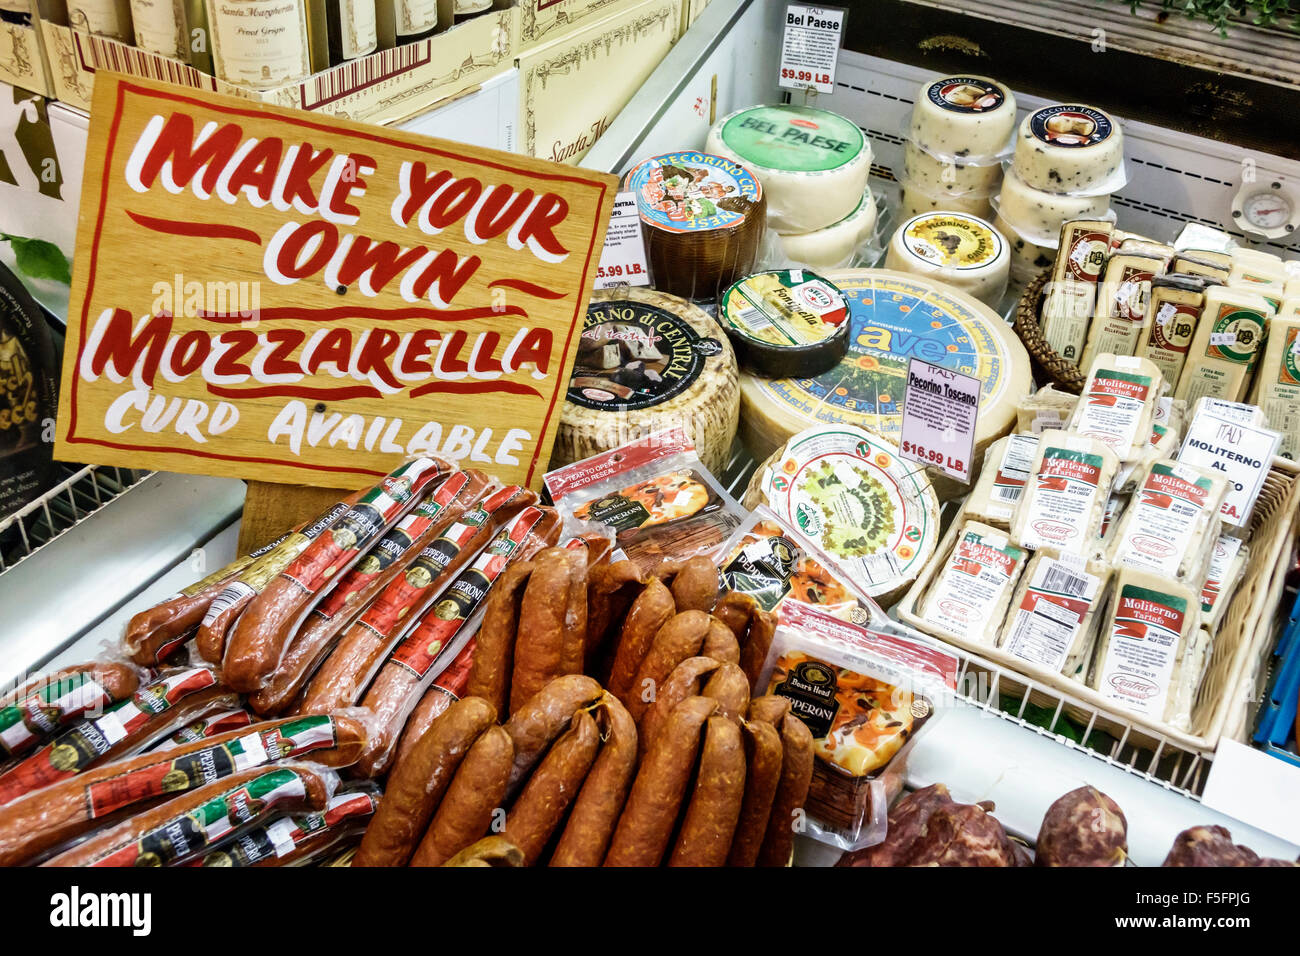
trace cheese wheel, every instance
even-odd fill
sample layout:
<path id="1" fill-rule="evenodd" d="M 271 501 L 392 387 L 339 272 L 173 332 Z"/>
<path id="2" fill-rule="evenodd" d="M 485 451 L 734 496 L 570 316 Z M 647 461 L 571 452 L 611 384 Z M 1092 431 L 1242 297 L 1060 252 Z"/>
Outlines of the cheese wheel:
<path id="1" fill-rule="evenodd" d="M 993 220 L 995 227 L 1008 241 L 1010 248 L 1010 278 L 1013 283 L 1023 284 L 1032 280 L 1044 269 L 1054 265 L 1057 251 L 1054 246 L 1027 239 L 998 215 Z"/>
<path id="2" fill-rule="evenodd" d="M 955 159 L 947 159 L 933 155 L 910 141 L 904 144 L 904 173 L 907 180 L 928 192 L 958 196 L 987 196 L 996 191 L 1003 177 L 1001 162 L 993 161 L 981 164 L 969 163 L 960 163 Z"/>
<path id="3" fill-rule="evenodd" d="M 731 286 L 719 300 L 718 320 L 731 339 L 740 365 L 747 371 L 764 376 L 806 376 L 819 374 L 838 364 L 846 352 L 849 326 L 847 302 L 838 288 L 820 276 L 806 269 L 769 271 L 748 276 Z"/>
<path id="4" fill-rule="evenodd" d="M 822 229 L 804 233 L 778 235 L 778 241 L 784 255 L 790 264 L 804 265 L 816 269 L 834 269 L 848 267 L 859 248 L 871 238 L 877 222 L 878 210 L 869 187 L 856 208 L 845 218 Z"/>
<path id="5" fill-rule="evenodd" d="M 934 552 L 939 537 L 938 500 L 925 474 L 912 463 L 899 457 L 896 446 L 855 426 L 841 425 L 811 428 L 794 436 L 756 470 L 743 502 L 751 510 L 764 503 L 791 527 L 796 527 L 826 552 L 861 590 L 887 608 L 907 591 Z"/>
<path id="6" fill-rule="evenodd" d="M 904 223 L 894 232 L 887 253 L 885 268 L 939 279 L 948 285 L 966 292 L 988 305 L 996 307 L 1006 288 L 1010 263 L 1010 249 L 1002 235 L 986 220 L 957 213 L 940 212 L 917 215 Z"/>
<path id="7" fill-rule="evenodd" d="M 708 133 L 706 152 L 735 159 L 753 171 L 767 191 L 769 224 L 780 233 L 804 233 L 823 228 L 841 220 L 853 212 L 866 187 L 872 159 L 872 147 L 861 130 L 853 121 L 829 111 L 794 105 L 776 105 L 745 108 L 720 119 Z"/>
<path id="8" fill-rule="evenodd" d="M 1049 192 L 1031 187 L 1011 171 L 1003 179 L 997 205 L 999 215 L 1021 235 L 1043 244 L 1058 243 L 1062 225 L 1071 220 L 1098 219 L 1110 211 L 1110 195 L 1078 196 Z"/>
<path id="9" fill-rule="evenodd" d="M 1017 110 L 1015 97 L 1010 89 L 987 77 L 967 75 L 938 78 L 922 82 L 915 98 L 909 131 L 910 140 L 933 155 L 966 158 L 996 157 L 1006 149 L 1015 128 Z"/>
<path id="10" fill-rule="evenodd" d="M 905 179 L 901 179 L 900 216 L 907 218 L 927 212 L 948 211 L 960 212 L 979 217 L 988 218 L 992 215 L 992 206 L 989 195 L 972 195 L 958 196 L 929 190 Z"/>
<path id="11" fill-rule="evenodd" d="M 909 358 L 914 357 L 978 378 L 981 382 L 980 406 L 976 426 L 976 461 L 981 460 L 985 447 L 1013 427 L 1016 401 L 1031 390 L 1028 354 L 1005 321 L 982 303 L 933 279 L 882 270 L 846 270 L 826 275 L 846 296 L 850 309 L 849 352 L 834 369 L 813 378 L 764 379 L 742 374 L 742 437 L 756 458 L 766 457 L 797 433 L 811 426 L 838 423 L 855 424 L 895 444 L 901 438 L 901 410 Z M 951 482 L 937 482 L 944 498 L 954 496 L 960 489 Z"/>
<path id="12" fill-rule="evenodd" d="M 738 278 L 752 272 L 765 230 L 765 201 L 762 186 L 752 172 L 734 160 L 696 151 L 684 151 L 653 156 L 641 162 L 626 175 L 623 189 L 635 194 L 652 284 L 658 290 L 693 299 L 713 299 Z"/>
<path id="13" fill-rule="evenodd" d="M 1023 182 L 1034 188 L 1057 192 L 1085 192 L 1104 187 L 1107 193 L 1123 186 L 1123 137 L 1119 125 L 1104 111 L 1081 104 L 1065 104 L 1045 107 L 1028 114 L 1020 125 L 1013 158 L 1013 169 Z"/>
<path id="14" fill-rule="evenodd" d="M 577 461 L 678 424 L 693 441 L 700 459 L 709 470 L 720 475 L 727 464 L 739 413 L 736 363 L 730 343 L 721 328 L 701 309 L 675 296 L 653 290 L 634 287 L 596 291 L 589 303 L 553 450 L 550 468 Z"/>

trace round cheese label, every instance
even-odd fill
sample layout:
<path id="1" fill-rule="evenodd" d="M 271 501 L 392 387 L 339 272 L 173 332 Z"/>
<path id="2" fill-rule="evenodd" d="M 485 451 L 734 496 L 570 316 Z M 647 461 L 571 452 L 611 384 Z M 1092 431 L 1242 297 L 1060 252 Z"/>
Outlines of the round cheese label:
<path id="1" fill-rule="evenodd" d="M 1220 308 L 1218 315 L 1213 319 L 1207 356 L 1214 359 L 1220 359 L 1237 363 L 1246 363 L 1252 361 L 1264 338 L 1266 327 L 1265 319 L 1260 313 L 1225 303 Z"/>
<path id="2" fill-rule="evenodd" d="M 1034 137 L 1050 145 L 1071 148 L 1080 148 L 1094 146 L 1108 139 L 1116 130 L 1109 116 L 1097 109 L 1085 105 L 1070 104 L 1049 106 L 1034 112 L 1029 119 L 1029 129 Z"/>
<path id="3" fill-rule="evenodd" d="M 708 358 L 723 353 L 723 345 L 714 338 L 700 336 L 684 319 L 666 310 L 639 301 L 614 299 L 594 301 L 589 305 L 570 378 L 567 400 L 581 407 L 604 411 L 641 410 L 665 403 L 688 388 L 699 376 Z"/>
<path id="4" fill-rule="evenodd" d="M 776 513 L 820 546 L 871 597 L 887 594 L 914 579 L 935 549 L 938 533 L 937 500 L 925 474 L 915 465 L 898 457 L 896 447 L 853 425 L 810 429 L 798 434 L 773 458 L 760 477 L 761 495 Z"/>
<path id="5" fill-rule="evenodd" d="M 1005 93 L 1000 87 L 982 78 L 965 76 L 957 76 L 936 80 L 927 90 L 927 99 L 939 108 L 958 113 L 986 113 L 1001 107 L 1006 101 Z"/>
<path id="6" fill-rule="evenodd" d="M 1003 254 L 1005 242 L 999 233 L 988 223 L 981 219 L 944 212 L 916 216 L 903 226 L 903 246 L 909 255 L 929 264 L 959 271 L 968 271 L 983 268 L 996 261 Z"/>
<path id="7" fill-rule="evenodd" d="M 745 379 L 745 386 L 807 425 L 848 422 L 895 441 L 901 434 L 901 414 L 909 360 L 914 357 L 981 380 L 977 437 L 1004 433 L 1015 416 L 1015 400 L 1031 390 L 1027 353 L 1003 320 L 985 306 L 935 280 L 881 270 L 852 270 L 829 275 L 848 300 L 850 311 L 849 348 L 844 360 L 826 373 L 806 379 Z"/>
<path id="8" fill-rule="evenodd" d="M 1110 253 L 1110 236 L 1101 232 L 1088 232 L 1075 236 L 1067 254 L 1066 267 L 1068 275 L 1083 282 L 1094 283 L 1098 281 L 1106 261 Z"/>
<path id="9" fill-rule="evenodd" d="M 848 306 L 844 294 L 833 284 L 808 270 L 779 270 L 752 275 L 734 284 L 724 295 L 719 316 L 727 330 L 753 341 L 780 346 L 803 346 L 816 344 L 834 335 L 848 318 Z"/>
<path id="10" fill-rule="evenodd" d="M 1201 310 L 1194 306 L 1166 300 L 1161 302 L 1154 318 L 1150 336 L 1151 347 L 1170 353 L 1184 353 L 1188 351 Z"/>
<path id="11" fill-rule="evenodd" d="M 865 136 L 857 125 L 844 117 L 828 111 L 803 106 L 785 105 L 756 107 L 735 113 L 722 124 L 720 135 L 725 146 L 744 159 L 764 168 L 802 172 L 822 172 L 836 169 L 854 161 L 866 146 Z"/>
<path id="12" fill-rule="evenodd" d="M 625 180 L 625 189 L 635 193 L 641 220 L 658 229 L 673 232 L 697 232 L 737 226 L 751 214 L 762 198 L 762 185 L 744 165 L 725 158 L 701 152 L 680 152 L 659 155 L 643 161 L 628 174 Z"/>

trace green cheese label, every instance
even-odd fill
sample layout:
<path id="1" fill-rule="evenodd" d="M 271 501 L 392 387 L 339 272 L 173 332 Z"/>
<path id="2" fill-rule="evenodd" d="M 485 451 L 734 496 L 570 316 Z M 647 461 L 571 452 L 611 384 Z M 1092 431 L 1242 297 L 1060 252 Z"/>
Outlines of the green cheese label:
<path id="1" fill-rule="evenodd" d="M 730 150 L 755 165 L 775 169 L 804 172 L 821 172 L 836 169 L 853 161 L 866 145 L 862 130 L 846 118 L 827 111 L 792 105 L 756 107 L 736 113 L 725 121 L 721 131 L 721 138 Z"/>

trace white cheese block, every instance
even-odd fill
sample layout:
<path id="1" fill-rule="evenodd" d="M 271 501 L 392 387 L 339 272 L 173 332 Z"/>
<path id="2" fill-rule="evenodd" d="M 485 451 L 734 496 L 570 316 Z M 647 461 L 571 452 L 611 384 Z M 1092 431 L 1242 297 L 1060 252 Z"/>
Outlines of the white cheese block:
<path id="1" fill-rule="evenodd" d="M 1107 445 L 1093 438 L 1068 432 L 1048 431 L 1041 436 L 1026 489 L 1012 521 L 1011 540 L 1019 546 L 1056 554 L 1066 553 L 1086 557 L 1091 554 L 1099 534 L 1106 505 L 1118 467 L 1118 459 Z"/>
<path id="2" fill-rule="evenodd" d="M 810 379 L 768 379 L 742 374 L 742 436 L 756 459 L 766 457 L 797 433 L 811 426 L 845 422 L 862 427 L 896 444 L 901 438 L 901 415 L 908 362 L 913 356 L 981 380 L 981 395 L 976 427 L 976 455 L 979 459 L 990 442 L 1011 430 L 1017 398 L 1031 389 L 1028 353 L 1005 321 L 982 303 L 933 279 L 881 270 L 844 270 L 825 275 L 847 297 L 850 311 L 849 350 L 839 366 Z M 951 481 L 943 493 L 951 498 L 960 491 Z"/>
<path id="3" fill-rule="evenodd" d="M 1249 554 L 1249 547 L 1237 537 L 1220 533 L 1212 548 L 1205 582 L 1201 592 L 1201 609 L 1204 620 L 1212 633 L 1217 631 L 1229 607 L 1233 596 L 1241 580 Z"/>
<path id="4" fill-rule="evenodd" d="M 1153 279 L 1164 271 L 1163 260 L 1143 256 L 1113 255 L 1107 262 L 1098 294 L 1096 310 L 1080 364 L 1084 368 L 1089 367 L 1097 355 L 1107 352 L 1124 355 L 1134 355 L 1144 330 L 1151 320 L 1150 300 Z"/>
<path id="5" fill-rule="evenodd" d="M 822 229 L 804 233 L 776 235 L 788 264 L 828 270 L 848 267 L 857 252 L 873 235 L 878 215 L 875 199 L 868 187 L 856 208 L 845 218 Z"/>
<path id="6" fill-rule="evenodd" d="M 962 162 L 956 159 L 938 157 L 909 141 L 904 144 L 904 175 L 909 182 L 930 193 L 938 195 L 985 197 L 997 191 L 1003 176 L 1001 163 L 995 160 L 980 164 Z"/>
<path id="7" fill-rule="evenodd" d="M 1054 264 L 1056 256 L 1056 248 L 1052 245 L 1036 242 L 1022 235 L 999 215 L 993 221 L 996 229 L 1007 239 L 1011 249 L 1010 277 L 1012 282 L 1025 284 L 1037 277 L 1043 269 L 1050 267 Z"/>
<path id="8" fill-rule="evenodd" d="M 1282 437 L 1277 454 L 1292 460 L 1300 460 L 1300 315 L 1272 319 L 1263 356 L 1258 364 L 1251 402 L 1262 410 L 1270 428 L 1281 433 Z"/>
<path id="9" fill-rule="evenodd" d="M 1041 325 L 1044 339 L 1061 356 L 1077 363 L 1082 353 L 1095 308 L 1098 284 L 1110 251 L 1113 223 L 1103 219 L 1065 221 L 1061 226 L 1053 272 L 1053 279 L 1043 305 Z"/>
<path id="10" fill-rule="evenodd" d="M 910 140 L 936 156 L 973 159 L 996 157 L 1005 151 L 1015 127 L 1017 110 L 1015 96 L 1009 88 L 987 77 L 964 75 L 922 81 L 915 97 L 909 132 Z"/>
<path id="11" fill-rule="evenodd" d="M 1236 402 L 1242 401 L 1246 394 L 1250 370 L 1258 358 L 1266 336 L 1272 309 L 1266 300 L 1255 293 L 1224 286 L 1207 288 L 1200 324 L 1190 346 L 1184 368 L 1175 390 L 1175 397 L 1192 404 L 1204 395 Z"/>
<path id="12" fill-rule="evenodd" d="M 1289 295 L 1282 303 L 1278 310 L 1278 315 L 1284 317 L 1300 316 L 1300 295 Z"/>
<path id="13" fill-rule="evenodd" d="M 757 469 L 743 500 L 748 509 L 766 503 L 790 528 L 797 528 L 830 556 L 859 588 L 887 608 L 906 592 L 934 552 L 939 534 L 938 501 L 923 471 L 898 456 L 896 446 L 850 424 L 811 428 L 793 437 Z"/>
<path id="14" fill-rule="evenodd" d="M 1070 430 L 1096 439 L 1109 447 L 1121 462 L 1133 461 L 1142 453 L 1152 433 L 1153 420 L 1163 380 L 1157 367 L 1147 359 L 1103 353 L 1098 355 L 1089 369 L 1083 390 L 1070 423 Z"/>
<path id="15" fill-rule="evenodd" d="M 694 442 L 701 461 L 711 471 L 720 475 L 726 466 L 740 411 L 736 361 L 727 335 L 705 312 L 683 299 L 649 289 L 632 287 L 596 291 L 589 303 L 552 454 L 551 468 L 571 463 L 678 424 Z M 618 346 L 622 357 L 617 367 L 608 367 L 610 345 Z"/>
<path id="16" fill-rule="evenodd" d="M 900 225 L 891 239 L 887 253 L 885 268 L 939 279 L 948 285 L 966 292 L 995 308 L 1006 289 L 1010 263 L 1010 248 L 1000 233 L 987 221 L 958 213 L 938 212 L 915 216 Z"/>
<path id="17" fill-rule="evenodd" d="M 1197 627 L 1182 646 L 1182 652 L 1176 661 L 1173 683 L 1164 716 L 1164 722 L 1176 730 L 1190 732 L 1198 693 L 1210 663 L 1213 646 L 1213 636 L 1206 627 Z"/>
<path id="18" fill-rule="evenodd" d="M 1013 160 L 1013 169 L 1026 184 L 1038 189 L 1057 192 L 1085 192 L 1104 187 L 1106 192 L 1111 192 L 1123 185 L 1123 136 L 1119 125 L 1105 112 L 1087 105 L 1067 104 L 1045 107 L 1028 114 L 1020 124 Z"/>
<path id="19" fill-rule="evenodd" d="M 998 213 L 1006 222 L 1026 237 L 1042 243 L 1058 241 L 1062 225 L 1069 220 L 1098 219 L 1110 211 L 1110 195 L 1076 196 L 1049 192 L 1030 186 L 1011 171 L 1004 177 L 998 199 Z"/>
<path id="20" fill-rule="evenodd" d="M 1172 261 L 1168 271 L 1172 273 L 1206 278 L 1221 283 L 1226 283 L 1231 273 L 1231 260 L 1227 254 L 1213 254 L 1221 257 L 1223 261 L 1208 258 L 1212 254 L 1196 250 L 1177 255 Z"/>
<path id="21" fill-rule="evenodd" d="M 1079 396 L 1066 392 L 1059 391 L 1049 384 L 1031 395 L 1025 397 L 1017 403 L 1017 419 L 1016 430 L 1023 433 L 1028 433 L 1036 436 L 1047 430 L 1068 428 L 1079 400 Z"/>
<path id="22" fill-rule="evenodd" d="M 1174 700 L 1178 665 L 1185 658 L 1186 646 L 1199 625 L 1199 601 L 1196 593 L 1187 587 L 1150 572 L 1126 567 L 1116 571 L 1115 587 L 1107 620 L 1101 631 L 1091 682 L 1100 695 L 1121 709 L 1162 722 Z"/>
<path id="23" fill-rule="evenodd" d="M 1086 667 L 1094 644 L 1110 572 L 1105 566 L 1068 557 L 1057 558 L 1038 552 L 1028 562 L 1010 606 L 1009 615 L 998 638 L 998 646 L 1009 654 L 1050 671 L 1072 676 Z"/>
<path id="24" fill-rule="evenodd" d="M 947 557 L 938 578 L 930 587 L 921 605 L 920 615 L 934 631 L 959 638 L 970 644 L 994 645 L 1014 588 L 1029 554 L 1008 541 L 1005 532 L 973 520 L 967 520 L 961 527 L 952 551 Z"/>
<path id="25" fill-rule="evenodd" d="M 1226 283 L 1230 287 L 1257 293 L 1268 301 L 1275 312 L 1280 310 L 1282 304 L 1286 297 L 1286 288 L 1287 280 L 1284 272 L 1270 273 L 1256 269 L 1253 265 L 1234 263 Z"/>
<path id="26" fill-rule="evenodd" d="M 1203 582 L 1209 558 L 1209 545 L 1217 539 L 1219 531 L 1219 510 L 1227 490 L 1226 478 L 1214 472 L 1169 460 L 1154 461 L 1140 473 L 1134 499 L 1121 519 L 1115 533 L 1109 536 L 1109 560 L 1115 567 L 1126 566 L 1144 569 L 1195 587 Z"/>
<path id="27" fill-rule="evenodd" d="M 820 229 L 842 220 L 855 210 L 866 188 L 872 159 L 871 145 L 856 123 L 830 111 L 795 105 L 774 105 L 745 108 L 721 118 L 708 133 L 706 151 L 742 162 L 758 177 L 766 193 L 769 225 L 780 233 L 805 233 Z"/>
<path id="28" fill-rule="evenodd" d="M 1176 276 L 1156 276 L 1151 281 L 1151 296 L 1148 309 L 1152 320 L 1145 322 L 1139 337 L 1135 354 L 1151 360 L 1160 370 L 1165 380 L 1171 387 L 1176 384 L 1180 375 L 1204 306 L 1204 285 L 1197 281 Z"/>
<path id="29" fill-rule="evenodd" d="M 960 196 L 931 191 L 904 178 L 900 180 L 901 188 L 899 214 L 904 219 L 928 212 L 945 211 L 962 213 L 988 219 L 992 214 L 992 206 L 990 196 L 977 194 Z"/>
<path id="30" fill-rule="evenodd" d="M 968 517 L 1007 530 L 1028 481 L 1039 439 L 1035 435 L 1013 434 L 999 439 L 988 448 L 978 481 L 964 503 L 964 514 Z"/>

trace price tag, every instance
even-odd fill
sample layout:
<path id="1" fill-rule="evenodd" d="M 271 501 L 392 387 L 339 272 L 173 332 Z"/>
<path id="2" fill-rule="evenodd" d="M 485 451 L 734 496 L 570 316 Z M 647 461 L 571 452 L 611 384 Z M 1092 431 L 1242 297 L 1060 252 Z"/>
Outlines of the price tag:
<path id="1" fill-rule="evenodd" d="M 981 385 L 980 380 L 913 358 L 909 363 L 903 410 L 900 449 L 901 457 L 938 469 L 964 483 L 970 481 L 970 465 L 973 455 Z"/>
<path id="2" fill-rule="evenodd" d="M 1193 420 L 1178 456 L 1180 462 L 1207 468 L 1223 475 L 1228 480 L 1228 491 L 1221 510 L 1221 519 L 1236 528 L 1245 526 L 1280 442 L 1280 433 L 1202 411 Z"/>
<path id="3" fill-rule="evenodd" d="M 787 9 L 780 65 L 779 86 L 783 88 L 812 89 L 822 93 L 833 93 L 835 70 L 847 13 L 845 8 L 789 4 Z"/>
<path id="4" fill-rule="evenodd" d="M 620 286 L 644 286 L 650 283 L 640 219 L 635 194 L 629 191 L 617 193 L 609 227 L 606 234 L 594 288 L 602 289 Z"/>

